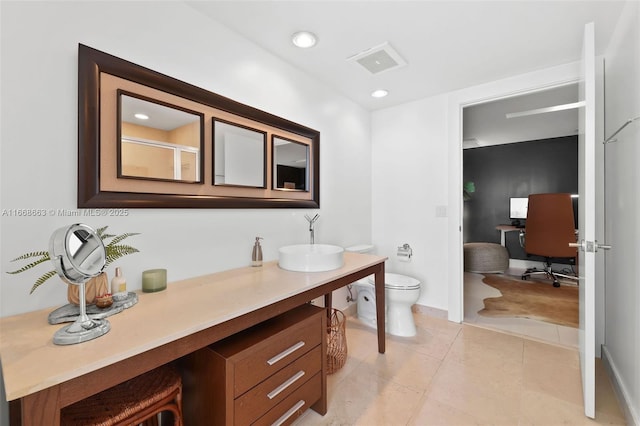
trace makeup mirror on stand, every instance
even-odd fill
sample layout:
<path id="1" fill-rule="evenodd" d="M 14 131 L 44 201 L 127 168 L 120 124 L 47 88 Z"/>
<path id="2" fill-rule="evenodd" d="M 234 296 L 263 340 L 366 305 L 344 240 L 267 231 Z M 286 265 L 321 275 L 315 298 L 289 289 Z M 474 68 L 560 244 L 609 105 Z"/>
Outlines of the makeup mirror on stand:
<path id="1" fill-rule="evenodd" d="M 83 224 L 73 224 L 73 225 L 57 229 L 52 235 L 49 244 L 49 254 L 58 274 L 66 283 L 79 286 L 80 314 L 76 321 L 62 328 L 55 333 L 53 340 L 54 344 L 63 345 L 75 344 L 94 339 L 107 333 L 110 329 L 110 323 L 104 319 L 91 319 L 86 315 L 85 283 L 102 272 L 106 263 L 106 250 L 102 240 L 92 228 Z"/>

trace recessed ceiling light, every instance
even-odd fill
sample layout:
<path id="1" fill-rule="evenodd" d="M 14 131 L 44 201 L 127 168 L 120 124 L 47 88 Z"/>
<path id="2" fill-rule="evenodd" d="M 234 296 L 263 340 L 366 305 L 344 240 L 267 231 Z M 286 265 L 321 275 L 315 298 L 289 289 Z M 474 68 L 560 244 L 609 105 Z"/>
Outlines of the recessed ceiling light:
<path id="1" fill-rule="evenodd" d="M 379 89 L 374 91 L 371 93 L 371 96 L 376 98 L 380 98 L 384 97 L 388 95 L 388 91 L 383 89 Z"/>
<path id="2" fill-rule="evenodd" d="M 312 47 L 316 44 L 317 40 L 316 36 L 312 33 L 307 31 L 300 31 L 292 34 L 292 41 L 295 46 L 302 48 L 308 48 Z"/>
<path id="3" fill-rule="evenodd" d="M 133 115 L 135 116 L 134 117 L 141 120 L 148 120 L 149 118 L 149 116 L 145 114 L 141 113 L 137 113 Z"/>

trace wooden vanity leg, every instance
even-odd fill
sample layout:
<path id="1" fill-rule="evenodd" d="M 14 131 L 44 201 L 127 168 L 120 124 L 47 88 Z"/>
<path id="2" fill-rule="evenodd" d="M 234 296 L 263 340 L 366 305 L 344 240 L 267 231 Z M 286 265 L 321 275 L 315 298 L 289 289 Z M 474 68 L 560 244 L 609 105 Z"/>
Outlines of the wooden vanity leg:
<path id="1" fill-rule="evenodd" d="M 19 426 L 22 424 L 21 409 L 21 399 L 16 399 L 18 400 L 8 401 L 9 407 L 9 426 Z"/>
<path id="2" fill-rule="evenodd" d="M 329 311 L 332 307 L 332 292 L 330 292 L 324 295 L 324 305 Z"/>
<path id="3" fill-rule="evenodd" d="M 377 326 L 378 338 L 378 349 L 379 353 L 385 353 L 386 348 L 385 347 L 386 342 L 385 339 L 385 286 L 385 267 L 384 263 L 381 263 L 378 270 L 375 273 L 375 283 L 376 305 Z"/>
<path id="4" fill-rule="evenodd" d="M 60 425 L 60 406 L 59 402 L 60 390 L 60 386 L 54 386 L 26 396 L 21 399 L 21 424 L 24 426 L 30 425 L 34 426 L 47 425 L 55 426 Z"/>
<path id="5" fill-rule="evenodd" d="M 320 399 L 316 403 L 311 406 L 312 409 L 323 416 L 327 413 L 328 409 L 327 384 L 327 373 L 328 369 L 327 362 L 327 348 L 328 344 L 327 339 L 322 339 L 321 348 L 322 355 L 321 366 L 321 395 Z M 321 324 L 322 330 L 328 330 L 327 321 L 329 319 L 322 317 Z"/>
<path id="6" fill-rule="evenodd" d="M 331 324 L 332 309 L 332 292 L 330 292 L 324 295 L 324 305 L 326 309 L 327 324 Z M 327 333 L 330 333 L 330 329 L 326 327 Z"/>

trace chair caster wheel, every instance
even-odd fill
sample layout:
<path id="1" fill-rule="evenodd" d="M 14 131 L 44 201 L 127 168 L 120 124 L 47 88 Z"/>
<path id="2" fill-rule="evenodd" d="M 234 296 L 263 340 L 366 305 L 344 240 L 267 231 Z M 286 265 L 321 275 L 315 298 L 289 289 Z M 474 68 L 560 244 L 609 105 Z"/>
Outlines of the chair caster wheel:
<path id="1" fill-rule="evenodd" d="M 558 281 L 554 281 L 553 283 L 553 287 L 560 287 L 560 283 Z"/>

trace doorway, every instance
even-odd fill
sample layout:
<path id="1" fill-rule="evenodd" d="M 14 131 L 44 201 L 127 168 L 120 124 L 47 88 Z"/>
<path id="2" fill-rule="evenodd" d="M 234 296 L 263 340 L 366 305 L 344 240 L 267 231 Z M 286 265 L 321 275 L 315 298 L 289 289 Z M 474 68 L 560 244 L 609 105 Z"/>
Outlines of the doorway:
<path id="1" fill-rule="evenodd" d="M 526 268 L 540 266 L 539 262 L 528 257 L 521 246 L 518 232 L 501 233 L 496 226 L 509 224 L 512 218 L 509 209 L 510 198 L 526 198 L 530 193 L 563 192 L 577 194 L 578 180 L 578 111 L 574 108 L 550 112 L 543 108 L 576 103 L 578 98 L 578 87 L 575 82 L 544 90 L 463 107 L 463 183 L 473 182 L 474 191 L 463 203 L 463 242 L 486 242 L 504 245 L 509 253 L 509 268 L 499 275 L 463 272 L 464 322 L 500 330 L 571 347 L 578 347 L 577 310 L 577 289 L 574 283 L 562 283 L 574 287 L 562 289 L 567 308 L 564 317 L 556 312 L 533 319 L 530 314 L 506 317 L 495 317 L 485 309 L 484 299 L 503 296 L 496 286 L 497 280 L 510 280 L 509 285 L 515 286 L 517 293 L 522 284 L 522 292 L 516 295 L 524 304 L 533 303 L 535 297 L 527 292 L 533 283 L 520 281 L 520 277 Z M 552 283 L 542 280 L 537 284 L 545 293 L 549 288 L 549 297 L 554 297 Z M 557 265 L 571 273 L 573 265 Z M 577 199 L 574 199 L 574 209 L 577 221 Z"/>

